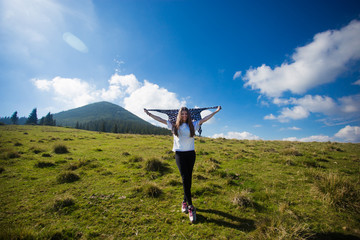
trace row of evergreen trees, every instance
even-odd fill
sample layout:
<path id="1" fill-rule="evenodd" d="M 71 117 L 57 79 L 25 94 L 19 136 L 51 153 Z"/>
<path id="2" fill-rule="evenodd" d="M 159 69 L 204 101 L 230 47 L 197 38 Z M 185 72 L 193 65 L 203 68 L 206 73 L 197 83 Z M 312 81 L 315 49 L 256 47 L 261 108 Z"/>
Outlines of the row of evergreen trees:
<path id="1" fill-rule="evenodd" d="M 122 133 L 147 134 L 168 135 L 172 133 L 167 129 L 154 126 L 150 124 L 143 124 L 136 122 L 124 121 L 112 119 L 100 119 L 102 120 L 97 120 L 85 122 L 77 122 L 74 127 L 78 129 L 82 129 L 86 130 L 103 132 Z"/>
<path id="2" fill-rule="evenodd" d="M 167 129 L 154 126 L 150 124 L 144 124 L 137 122 L 117 120 L 115 119 L 100 119 L 102 120 L 97 120 L 82 122 L 70 123 L 60 122 L 59 126 L 67 126 L 86 130 L 103 132 L 122 133 L 147 134 L 168 135 L 172 133 Z M 30 114 L 28 118 L 21 117 L 21 118 L 18 117 L 18 113 L 16 110 L 10 118 L 9 117 L 1 118 L 0 121 L 6 124 L 19 124 L 42 125 L 57 126 L 56 121 L 53 116 L 50 112 L 44 117 L 39 120 L 37 116 L 37 110 L 35 107 Z"/>
<path id="3" fill-rule="evenodd" d="M 6 117 L 5 118 L 1 118 L 0 121 L 6 124 L 16 124 L 14 125 L 20 124 L 43 125 L 56 126 L 56 120 L 53 119 L 53 114 L 50 113 L 50 112 L 44 117 L 43 117 L 39 120 L 37 116 L 37 108 L 34 108 L 27 119 L 26 117 L 24 123 L 24 117 L 19 118 L 18 116 L 18 112 L 16 111 L 14 112 L 10 118 Z"/>

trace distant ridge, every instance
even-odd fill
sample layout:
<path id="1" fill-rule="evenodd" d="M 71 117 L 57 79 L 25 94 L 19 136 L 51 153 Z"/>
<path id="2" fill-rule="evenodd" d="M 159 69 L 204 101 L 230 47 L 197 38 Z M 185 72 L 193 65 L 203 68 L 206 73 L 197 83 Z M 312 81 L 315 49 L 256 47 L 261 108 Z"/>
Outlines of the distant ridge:
<path id="1" fill-rule="evenodd" d="M 170 131 L 164 128 L 154 126 L 140 118 L 118 105 L 108 102 L 102 101 L 77 108 L 57 113 L 52 116 L 55 119 L 58 126 L 65 126 L 88 130 L 95 131 L 122 133 L 152 134 L 170 135 Z"/>

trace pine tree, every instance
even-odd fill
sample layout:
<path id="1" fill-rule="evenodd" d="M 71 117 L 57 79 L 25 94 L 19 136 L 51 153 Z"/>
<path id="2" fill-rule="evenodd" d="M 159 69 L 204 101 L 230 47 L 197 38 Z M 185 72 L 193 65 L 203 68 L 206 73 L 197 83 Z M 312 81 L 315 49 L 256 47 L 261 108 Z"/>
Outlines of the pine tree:
<path id="1" fill-rule="evenodd" d="M 54 123 L 53 116 L 50 112 L 45 116 L 44 125 L 54 126 L 55 125 Z"/>
<path id="2" fill-rule="evenodd" d="M 45 117 L 42 117 L 39 121 L 39 125 L 44 125 L 45 121 Z"/>
<path id="3" fill-rule="evenodd" d="M 11 122 L 16 125 L 17 124 L 19 119 L 17 115 L 17 111 L 15 111 L 11 117 Z"/>
<path id="4" fill-rule="evenodd" d="M 113 132 L 112 130 L 113 133 L 118 133 L 118 127 L 116 123 L 115 124 L 113 128 Z"/>
<path id="5" fill-rule="evenodd" d="M 26 124 L 32 124 L 36 125 L 38 120 L 37 115 L 37 110 L 35 107 L 32 112 L 30 114 L 26 122 Z"/>

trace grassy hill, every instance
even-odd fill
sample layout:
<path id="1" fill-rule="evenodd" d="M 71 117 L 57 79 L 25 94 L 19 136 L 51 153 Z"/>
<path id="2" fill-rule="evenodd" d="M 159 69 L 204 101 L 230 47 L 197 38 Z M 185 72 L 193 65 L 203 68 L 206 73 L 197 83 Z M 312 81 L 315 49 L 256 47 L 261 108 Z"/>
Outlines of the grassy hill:
<path id="1" fill-rule="evenodd" d="M 56 125 L 61 126 L 66 126 L 95 131 L 109 132 L 126 133 L 151 134 L 155 134 L 170 135 L 171 132 L 165 128 L 157 127 L 147 122 L 121 107 L 115 104 L 103 101 L 104 102 L 99 102 L 73 109 L 54 114 L 53 117 L 56 121 Z"/>
<path id="2" fill-rule="evenodd" d="M 77 121 L 91 121 L 103 119 L 121 119 L 125 121 L 132 121 L 142 123 L 148 123 L 118 105 L 107 102 L 97 102 L 81 107 L 57 113 L 53 116 L 56 120 L 58 124 L 73 124 L 75 125 Z"/>
<path id="3" fill-rule="evenodd" d="M 338 143 L 307 143 L 276 141 L 261 141 L 196 138 L 197 157 L 193 179 L 193 201 L 198 210 L 198 220 L 196 224 L 190 224 L 188 217 L 179 210 L 182 197 L 181 180 L 171 150 L 172 136 L 165 136 L 101 133 L 58 127 L 36 126 L 0 126 L 0 239 L 360 239 L 360 144 Z"/>

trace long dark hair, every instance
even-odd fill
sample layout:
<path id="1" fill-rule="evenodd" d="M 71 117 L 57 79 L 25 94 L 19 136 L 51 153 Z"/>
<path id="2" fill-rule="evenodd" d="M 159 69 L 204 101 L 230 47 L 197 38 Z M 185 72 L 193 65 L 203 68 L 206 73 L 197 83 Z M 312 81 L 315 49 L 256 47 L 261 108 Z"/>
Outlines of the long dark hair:
<path id="1" fill-rule="evenodd" d="M 181 107 L 183 108 L 180 108 L 178 113 L 176 122 L 173 126 L 173 132 L 177 137 L 178 135 L 178 130 L 179 128 L 182 123 L 187 123 L 190 129 L 190 137 L 194 137 L 195 133 L 194 126 L 191 117 L 190 111 L 185 107 Z M 183 122 L 181 117 L 181 113 L 182 111 L 186 111 L 187 113 L 187 118 L 186 122 Z"/>

